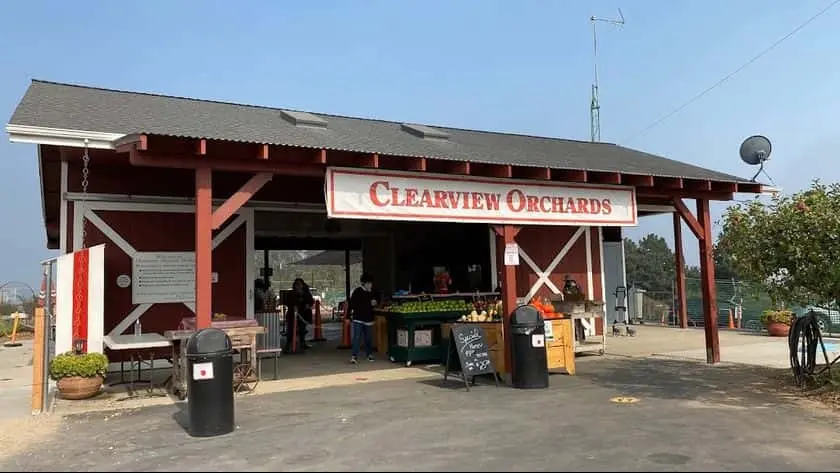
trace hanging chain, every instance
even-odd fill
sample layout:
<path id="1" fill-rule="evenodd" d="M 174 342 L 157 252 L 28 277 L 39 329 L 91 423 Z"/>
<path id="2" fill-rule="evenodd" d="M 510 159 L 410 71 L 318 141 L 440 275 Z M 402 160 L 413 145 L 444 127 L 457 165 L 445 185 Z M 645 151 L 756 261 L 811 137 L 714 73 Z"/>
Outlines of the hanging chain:
<path id="1" fill-rule="evenodd" d="M 82 220 L 81 218 L 82 226 L 82 248 L 86 248 L 86 222 L 87 220 L 85 215 L 86 211 L 87 197 L 87 192 L 89 181 L 89 166 L 90 158 L 88 153 L 87 140 L 86 138 L 84 151 L 82 157 L 81 185 L 82 193 Z"/>

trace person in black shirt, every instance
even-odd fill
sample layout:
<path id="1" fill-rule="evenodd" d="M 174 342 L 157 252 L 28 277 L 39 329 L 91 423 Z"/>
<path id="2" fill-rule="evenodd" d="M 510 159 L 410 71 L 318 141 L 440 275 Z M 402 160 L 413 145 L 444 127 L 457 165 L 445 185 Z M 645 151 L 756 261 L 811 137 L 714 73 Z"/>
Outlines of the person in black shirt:
<path id="1" fill-rule="evenodd" d="M 300 277 L 294 280 L 292 291 L 286 297 L 285 303 L 287 307 L 286 317 L 286 352 L 310 348 L 305 342 L 305 338 L 307 331 L 307 324 L 312 323 L 312 309 L 314 305 L 314 299 L 307 284 Z M 297 328 L 297 343 L 293 349 L 291 342 L 294 331 L 295 323 Z"/>
<path id="2" fill-rule="evenodd" d="M 366 354 L 369 361 L 374 361 L 373 354 L 373 335 L 374 315 L 373 311 L 378 302 L 375 295 L 372 290 L 373 279 L 370 274 L 364 273 L 360 279 L 361 287 L 356 288 L 351 295 L 349 303 L 349 315 L 351 319 L 352 335 L 352 352 L 351 363 L 356 364 L 358 360 L 361 342 L 364 341 Z"/>

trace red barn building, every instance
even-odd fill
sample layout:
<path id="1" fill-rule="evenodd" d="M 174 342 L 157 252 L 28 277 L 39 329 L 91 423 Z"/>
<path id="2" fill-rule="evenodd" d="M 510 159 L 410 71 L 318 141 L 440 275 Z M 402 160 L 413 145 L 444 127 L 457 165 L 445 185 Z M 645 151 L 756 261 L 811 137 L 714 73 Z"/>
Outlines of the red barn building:
<path id="1" fill-rule="evenodd" d="M 364 250 L 363 262 L 385 292 L 401 288 L 400 269 L 412 266 L 420 241 L 435 241 L 444 260 L 482 263 L 486 290 L 501 286 L 508 310 L 521 298 L 558 293 L 568 274 L 594 299 L 607 300 L 624 278 L 622 261 L 604 262 L 605 257 L 620 259 L 621 226 L 635 225 L 639 215 L 675 211 L 699 239 L 709 363 L 719 361 L 709 201 L 732 199 L 735 193 L 760 193 L 761 184 L 609 143 L 596 143 L 391 122 L 39 81 L 32 82 L 6 128 L 12 142 L 36 144 L 47 245 L 64 253 L 105 243 L 104 334 L 124 334 L 139 317 L 144 331 L 159 332 L 176 328 L 183 317 L 196 313 L 199 327 L 208 326 L 213 311 L 241 318 L 253 318 L 254 251 L 266 243 L 317 247 L 358 246 Z M 375 183 L 391 179 L 405 189 L 425 185 L 428 191 L 403 194 Z M 519 266 L 505 266 L 505 249 L 518 247 Z M 354 190 L 365 184 L 371 189 L 368 202 Z M 697 200 L 694 214 L 684 205 L 683 199 Z M 458 201 L 449 201 L 453 194 L 467 196 Z M 155 264 L 158 273 L 142 272 Z M 680 321 L 687 322 L 684 302 Z M 335 171 L 335 182 L 324 180 Z"/>

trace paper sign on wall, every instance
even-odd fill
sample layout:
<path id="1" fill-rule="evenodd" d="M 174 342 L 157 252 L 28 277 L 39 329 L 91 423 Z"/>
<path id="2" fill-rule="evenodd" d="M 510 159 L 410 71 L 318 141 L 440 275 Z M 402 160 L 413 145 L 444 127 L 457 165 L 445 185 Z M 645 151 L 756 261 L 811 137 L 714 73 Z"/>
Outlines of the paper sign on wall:
<path id="1" fill-rule="evenodd" d="M 520 264 L 519 259 L 519 249 L 518 244 L 514 243 L 507 243 L 505 247 L 504 254 L 504 266 L 517 266 Z"/>

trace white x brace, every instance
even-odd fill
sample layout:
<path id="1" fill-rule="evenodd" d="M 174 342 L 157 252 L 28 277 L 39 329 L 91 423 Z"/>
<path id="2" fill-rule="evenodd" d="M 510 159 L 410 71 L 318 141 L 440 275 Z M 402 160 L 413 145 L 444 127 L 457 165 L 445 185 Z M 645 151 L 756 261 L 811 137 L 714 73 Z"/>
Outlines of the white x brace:
<path id="1" fill-rule="evenodd" d="M 577 241 L 586 231 L 589 227 L 579 227 L 543 272 L 521 247 L 519 249 L 519 254 L 521 258 L 533 271 L 538 277 L 538 279 L 529 291 L 525 297 L 525 302 L 529 302 L 544 284 L 557 295 L 563 292 L 550 280 L 550 276 L 559 264 Z"/>
<path id="2" fill-rule="evenodd" d="M 99 216 L 93 208 L 85 208 L 83 212 L 77 212 L 74 223 L 74 251 L 82 248 L 82 221 L 86 220 L 93 225 L 116 246 L 120 248 L 129 258 L 136 258 L 137 250 Z M 142 303 L 135 306 L 107 335 L 111 336 L 120 335 L 124 332 L 154 304 L 148 303 Z M 246 222 L 252 216 L 246 212 L 239 212 L 235 219 L 214 237 L 212 243 L 213 249 L 217 248 L 229 236 Z M 166 207 L 165 211 L 184 213 L 193 212 L 195 208 L 188 206 L 181 206 L 171 205 Z M 184 302 L 183 304 L 194 312 L 196 307 L 193 302 Z M 109 210 L 107 203 L 97 203 L 99 207 Z M 74 216 L 77 208 L 74 204 Z"/>

